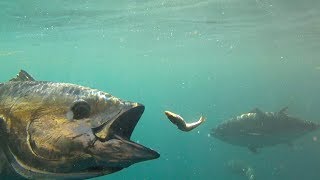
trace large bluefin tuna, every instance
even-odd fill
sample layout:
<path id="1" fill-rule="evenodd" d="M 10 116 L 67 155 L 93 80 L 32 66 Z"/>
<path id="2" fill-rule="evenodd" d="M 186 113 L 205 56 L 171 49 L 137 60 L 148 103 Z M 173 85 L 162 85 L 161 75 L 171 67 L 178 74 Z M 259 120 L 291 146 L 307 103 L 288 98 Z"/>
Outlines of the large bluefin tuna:
<path id="1" fill-rule="evenodd" d="M 286 113 L 287 107 L 277 112 L 263 112 L 257 108 L 248 113 L 240 115 L 225 122 L 219 125 L 213 129 L 211 135 L 221 140 L 231 144 L 236 145 L 247 147 L 253 152 L 257 152 L 257 148 L 265 147 L 283 143 L 287 144 L 291 144 L 294 140 L 303 135 L 307 133 L 315 130 L 319 128 L 319 124 L 314 123 L 310 121 L 303 120 L 290 116 Z"/>
<path id="2" fill-rule="evenodd" d="M 118 171 L 135 163 L 158 158 L 160 154 L 130 140 L 131 135 L 144 110 L 144 105 L 122 100 L 104 92 L 73 84 L 36 81 L 25 71 L 21 71 L 15 78 L 8 82 L 0 84 L 0 154 L 1 166 L 0 179 L 13 177 L 17 178 L 40 179 L 82 179 L 105 175 Z"/>

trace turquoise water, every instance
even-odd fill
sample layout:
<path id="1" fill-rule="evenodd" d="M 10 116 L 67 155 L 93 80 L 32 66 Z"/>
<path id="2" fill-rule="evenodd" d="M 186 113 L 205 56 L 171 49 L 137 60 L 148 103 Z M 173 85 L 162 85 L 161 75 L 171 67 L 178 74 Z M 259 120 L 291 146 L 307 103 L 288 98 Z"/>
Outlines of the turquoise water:
<path id="1" fill-rule="evenodd" d="M 316 122 L 320 122 L 319 107 L 320 49 L 320 2 L 313 0 L 302 1 L 294 0 L 207 0 L 140 1 L 62 0 L 42 1 L 2 0 L 0 4 L 0 55 L 1 71 L 0 82 L 4 82 L 11 78 L 21 69 L 26 70 L 37 79 L 58 82 L 69 82 L 103 90 L 123 99 L 140 102 L 146 106 L 146 110 L 134 132 L 132 139 L 156 150 L 162 155 L 159 159 L 136 164 L 120 172 L 95 179 L 248 179 L 235 171 L 227 163 L 233 160 L 240 161 L 254 169 L 256 179 L 293 179 L 320 179 L 320 143 L 313 138 L 320 135 L 318 131 L 297 140 L 292 147 L 281 145 L 263 149 L 260 154 L 253 154 L 246 149 L 228 144 L 209 136 L 210 129 L 233 116 L 246 112 L 256 107 L 266 111 L 277 111 L 285 106 L 289 106 L 289 113 L 296 116 Z M 208 118 L 205 123 L 189 133 L 181 132 L 167 120 L 164 114 L 165 109 L 182 115 L 188 121 L 193 121 L 203 115 Z"/>

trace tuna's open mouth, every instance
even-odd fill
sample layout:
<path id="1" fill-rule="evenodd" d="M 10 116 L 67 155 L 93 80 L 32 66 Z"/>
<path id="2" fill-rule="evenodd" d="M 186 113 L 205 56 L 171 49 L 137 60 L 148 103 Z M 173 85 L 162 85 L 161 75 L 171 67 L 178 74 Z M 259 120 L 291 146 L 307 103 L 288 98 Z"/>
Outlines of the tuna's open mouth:
<path id="1" fill-rule="evenodd" d="M 108 121 L 100 126 L 93 128 L 93 131 L 96 136 L 98 140 L 103 141 L 103 142 L 113 138 L 114 135 L 122 136 L 121 137 L 126 139 L 130 139 L 131 136 L 134 129 L 143 113 L 145 109 L 143 105 L 138 104 L 136 105 L 128 108 L 119 112 L 114 119 Z"/>
<path id="2" fill-rule="evenodd" d="M 139 105 L 137 106 L 132 108 L 123 113 L 111 124 L 109 133 L 120 136 L 121 137 L 126 139 L 130 139 L 132 133 L 144 111 L 145 107 L 143 105 Z"/>
<path id="3" fill-rule="evenodd" d="M 143 105 L 138 104 L 134 103 L 134 105 L 130 105 L 126 110 L 118 115 L 114 120 L 110 121 L 106 124 L 101 126 L 94 129 L 93 130 L 97 138 L 97 140 L 94 144 L 92 151 L 101 166 L 96 167 L 91 170 L 98 170 L 105 169 L 105 166 L 109 167 L 118 168 L 122 168 L 127 167 L 135 163 L 139 162 L 158 158 L 160 155 L 155 151 L 149 148 L 143 146 L 130 140 L 130 138 L 139 120 L 145 109 Z"/>

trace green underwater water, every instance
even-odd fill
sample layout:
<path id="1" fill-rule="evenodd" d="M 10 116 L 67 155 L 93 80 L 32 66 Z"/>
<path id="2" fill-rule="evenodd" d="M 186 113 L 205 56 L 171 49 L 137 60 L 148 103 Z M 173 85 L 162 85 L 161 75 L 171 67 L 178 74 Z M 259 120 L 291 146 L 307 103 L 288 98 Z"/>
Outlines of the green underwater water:
<path id="1" fill-rule="evenodd" d="M 5 82 L 15 75 L 20 69 L 24 69 L 39 80 L 74 83 L 106 91 L 119 98 L 139 102 L 145 105 L 146 109 L 133 134 L 132 139 L 156 150 L 162 155 L 159 159 L 136 164 L 120 172 L 95 179 L 248 179 L 227 166 L 231 160 L 242 161 L 253 168 L 257 179 L 288 179 L 293 180 L 310 179 L 315 180 L 320 179 L 320 145 L 318 141 L 313 141 L 313 137 L 320 137 L 320 132 L 312 133 L 296 141 L 293 147 L 282 145 L 262 149 L 261 153 L 253 154 L 245 148 L 230 145 L 209 136 L 211 128 L 231 117 L 258 107 L 265 111 L 277 111 L 285 106 L 289 106 L 289 113 L 296 116 L 316 122 L 320 122 L 320 86 L 319 82 L 320 74 L 320 2 L 313 0 L 302 1 L 294 0 L 184 0 L 142 1 L 126 0 L 122 1 L 90 0 L 62 0 L 42 1 L 2 0 L 0 4 L 0 82 Z M 180 114 L 188 121 L 196 120 L 202 115 L 207 116 L 207 121 L 196 129 L 188 133 L 180 131 L 165 118 L 164 110 L 169 110 Z"/>

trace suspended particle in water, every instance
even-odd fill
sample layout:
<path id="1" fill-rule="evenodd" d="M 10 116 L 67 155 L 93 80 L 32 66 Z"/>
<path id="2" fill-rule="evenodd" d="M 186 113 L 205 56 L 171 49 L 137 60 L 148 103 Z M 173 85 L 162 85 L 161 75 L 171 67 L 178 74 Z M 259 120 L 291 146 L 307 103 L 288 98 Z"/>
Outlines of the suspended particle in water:
<path id="1" fill-rule="evenodd" d="M 124 37 L 120 37 L 119 40 L 121 43 L 125 42 L 125 38 Z"/>
<path id="2" fill-rule="evenodd" d="M 194 30 L 193 33 L 193 35 L 197 35 L 198 34 L 198 30 Z"/>
<path id="3" fill-rule="evenodd" d="M 313 138 L 313 141 L 317 141 L 317 136 L 313 136 L 312 140 Z"/>
<path id="4" fill-rule="evenodd" d="M 184 89 L 185 87 L 185 82 L 182 82 L 181 84 L 182 86 L 180 87 Z"/>
<path id="5" fill-rule="evenodd" d="M 211 134 L 209 133 L 206 135 L 209 137 L 211 137 Z"/>

